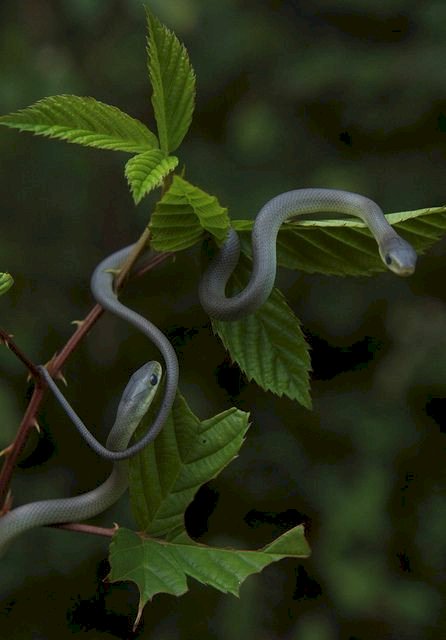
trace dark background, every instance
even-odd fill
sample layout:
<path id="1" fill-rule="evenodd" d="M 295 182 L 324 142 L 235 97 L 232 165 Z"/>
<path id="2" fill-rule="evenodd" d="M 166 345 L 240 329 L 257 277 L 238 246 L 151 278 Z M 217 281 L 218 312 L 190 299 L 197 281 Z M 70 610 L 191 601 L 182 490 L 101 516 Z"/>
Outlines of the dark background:
<path id="1" fill-rule="evenodd" d="M 128 288 L 125 302 L 149 317 L 171 337 L 181 361 L 181 389 L 194 411 L 203 419 L 234 405 L 251 412 L 252 426 L 239 457 L 212 483 L 200 491 L 188 514 L 189 529 L 201 542 L 257 548 L 297 523 L 305 521 L 314 556 L 300 563 L 289 560 L 274 564 L 242 585 L 240 601 L 191 581 L 189 593 L 179 599 L 161 595 L 146 607 L 138 638 L 352 640 L 445 638 L 444 598 L 446 521 L 444 385 L 446 381 L 444 279 L 444 241 L 420 259 L 416 274 L 405 281 L 387 273 L 371 278 L 337 278 L 281 272 L 277 280 L 301 321 L 312 348 L 314 412 L 262 391 L 230 366 L 197 301 L 198 251 L 186 252 Z M 446 138 L 446 5 L 441 1 L 318 0 L 314 1 L 153 0 L 148 5 L 186 44 L 199 81 L 194 123 L 179 153 L 190 181 L 218 197 L 234 218 L 251 218 L 270 197 L 289 189 L 312 186 L 334 187 L 360 192 L 379 202 L 387 213 L 441 205 L 445 202 Z M 82 148 L 0 129 L 1 203 L 0 269 L 12 272 L 17 284 L 0 302 L 1 323 L 35 362 L 46 362 L 71 334 L 70 321 L 83 318 L 92 303 L 87 279 L 99 259 L 134 240 L 142 230 L 155 199 L 146 199 L 135 209 L 123 176 L 124 154 Z M 0 113 L 8 113 L 50 94 L 93 95 L 153 125 L 145 63 L 145 16 L 140 1 L 3 0 L 0 6 Z M 107 540 L 43 528 L 23 536 L 0 563 L 0 633 L 9 638 L 128 637 L 138 593 L 129 583 L 105 587 Z M 105 316 L 65 367 L 69 398 L 104 438 L 129 373 L 156 354 L 144 339 L 122 323 Z M 39 415 L 43 433 L 30 442 L 14 479 L 15 504 L 84 492 L 100 483 L 110 469 L 83 444 L 52 399 Z M 11 441 L 27 402 L 25 371 L 6 349 L 0 351 L 0 449 Z M 132 526 L 126 501 L 95 521 L 109 527 L 115 521 Z"/>

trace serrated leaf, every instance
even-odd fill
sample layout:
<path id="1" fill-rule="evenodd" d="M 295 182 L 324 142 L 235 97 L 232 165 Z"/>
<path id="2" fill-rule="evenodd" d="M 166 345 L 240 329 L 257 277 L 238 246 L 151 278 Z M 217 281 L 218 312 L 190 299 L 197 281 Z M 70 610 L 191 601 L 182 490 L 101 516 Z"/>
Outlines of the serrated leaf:
<path id="1" fill-rule="evenodd" d="M 0 272 L 0 295 L 4 294 L 5 293 L 11 288 L 14 283 L 14 281 L 11 275 L 7 272 Z"/>
<path id="2" fill-rule="evenodd" d="M 126 580 L 133 581 L 141 593 L 134 629 L 138 623 L 145 605 L 155 594 L 162 593 L 180 596 L 188 590 L 187 578 L 192 577 L 223 592 L 238 595 L 240 586 L 249 575 L 260 571 L 269 564 L 286 557 L 302 558 L 311 555 L 301 524 L 258 551 L 216 548 L 195 543 L 187 534 L 184 523 L 184 514 L 199 486 L 217 475 L 237 454 L 243 442 L 248 425 L 248 414 L 234 408 L 201 422 L 189 408 L 181 394 L 177 393 L 172 411 L 162 430 L 154 442 L 129 461 L 131 502 L 138 524 L 146 533 L 137 533 L 121 528 L 114 534 L 110 549 L 110 573 L 108 577 L 111 581 Z M 140 424 L 135 437 L 146 430 L 146 424 Z M 146 421 L 152 421 L 149 414 Z M 150 409 L 156 411 L 156 405 Z"/>
<path id="3" fill-rule="evenodd" d="M 284 558 L 307 558 L 310 554 L 310 549 L 305 539 L 303 526 L 299 525 L 290 530 L 259 551 L 249 551 L 209 547 L 195 543 L 191 540 L 183 537 L 181 543 L 147 539 L 131 531 L 121 528 L 114 534 L 110 549 L 110 559 L 111 571 L 108 577 L 109 581 L 129 580 L 135 582 L 140 592 L 140 600 L 134 629 L 138 623 L 146 603 L 159 593 L 167 593 L 178 596 L 183 594 L 188 590 L 187 577 L 189 576 L 224 593 L 230 593 L 238 597 L 240 587 L 247 577 L 260 571 L 268 565 Z"/>
<path id="4" fill-rule="evenodd" d="M 322 273 L 332 275 L 369 275 L 386 269 L 379 255 L 376 242 L 366 226 L 360 220 L 348 219 L 331 220 L 307 220 L 284 223 L 279 232 L 277 242 L 277 260 L 279 265 L 292 269 L 296 269 L 311 273 Z M 387 214 L 386 218 L 404 238 L 410 242 L 418 253 L 423 252 L 446 233 L 446 206 L 413 211 Z M 233 222 L 234 228 L 239 232 L 243 252 L 251 256 L 251 233 L 253 221 L 239 220 Z"/>
<path id="5" fill-rule="evenodd" d="M 125 171 L 125 175 L 128 181 L 135 204 L 138 204 L 144 196 L 157 187 L 161 185 L 164 179 L 178 164 L 178 158 L 174 156 L 165 156 L 164 152 L 158 149 L 154 149 L 135 156 L 126 163 Z"/>
<path id="6" fill-rule="evenodd" d="M 309 392 L 309 373 L 311 366 L 308 346 L 301 330 L 299 321 L 287 304 L 284 297 L 278 289 L 274 288 L 268 300 L 254 313 L 244 318 L 231 322 L 212 320 L 213 329 L 220 337 L 232 360 L 238 364 L 249 380 L 254 380 L 259 386 L 280 396 L 285 395 L 292 399 L 296 400 L 306 408 L 311 408 L 311 400 Z M 235 272 L 231 278 L 227 288 L 229 296 L 243 288 L 248 280 L 248 259 L 242 256 Z"/>
<path id="7" fill-rule="evenodd" d="M 150 225 L 152 236 L 152 247 L 157 251 L 177 251 L 188 248 L 198 242 L 202 237 L 205 230 L 212 234 L 220 244 L 226 236 L 230 224 L 226 209 L 221 206 L 216 198 L 188 182 L 179 176 L 175 175 L 170 188 L 157 204 L 151 219 Z"/>
<path id="8" fill-rule="evenodd" d="M 154 442 L 129 460 L 129 481 L 132 510 L 139 528 L 154 536 L 172 536 L 184 528 L 184 513 L 200 486 L 214 477 L 238 454 L 248 427 L 248 414 L 235 408 L 230 409 L 207 420 L 201 421 L 195 416 L 178 391 L 171 413 L 162 430 Z M 144 423 L 138 429 L 136 436 L 146 430 Z"/>
<path id="9" fill-rule="evenodd" d="M 0 117 L 0 125 L 70 142 L 86 146 L 112 150 L 140 153 L 158 147 L 157 138 L 144 124 L 128 115 L 117 108 L 98 101 L 90 97 L 82 97 L 70 95 L 61 95 L 42 99 L 34 104 L 17 112 Z"/>
<path id="10" fill-rule="evenodd" d="M 152 103 L 157 124 L 161 149 L 167 154 L 176 149 L 180 145 L 190 126 L 194 107 L 196 78 L 186 50 L 174 33 L 165 27 L 151 12 L 147 10 L 148 28 L 149 35 L 148 42 L 148 65 L 149 75 L 153 90 Z"/>

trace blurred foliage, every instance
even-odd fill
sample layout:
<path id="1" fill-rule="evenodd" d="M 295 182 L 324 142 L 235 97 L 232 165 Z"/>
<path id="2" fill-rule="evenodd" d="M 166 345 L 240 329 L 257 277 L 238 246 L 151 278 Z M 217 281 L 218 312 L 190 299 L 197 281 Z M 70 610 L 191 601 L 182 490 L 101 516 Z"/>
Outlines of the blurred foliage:
<path id="1" fill-rule="evenodd" d="M 212 592 L 194 582 L 185 598 L 160 597 L 148 608 L 138 638 L 286 638 L 302 640 L 437 639 L 446 635 L 444 608 L 446 532 L 444 385 L 446 381 L 443 241 L 420 260 L 416 275 L 405 282 L 386 273 L 370 279 L 281 274 L 278 282 L 301 319 L 312 348 L 314 412 L 261 391 L 224 360 L 224 350 L 212 336 L 195 294 L 200 265 L 194 253 L 186 254 L 129 288 L 125 299 L 167 332 L 181 359 L 181 389 L 196 412 L 203 418 L 235 405 L 252 412 L 253 426 L 239 458 L 195 500 L 188 527 L 202 542 L 237 543 L 254 548 L 305 519 L 314 556 L 300 565 L 286 560 L 247 582 L 239 600 Z M 282 0 L 248 1 L 150 0 L 150 8 L 185 42 L 197 75 L 197 108 L 189 135 L 180 150 L 187 177 L 220 200 L 234 218 L 252 217 L 267 199 L 287 189 L 309 186 L 338 187 L 370 196 L 391 212 L 444 204 L 446 93 L 446 7 L 439 0 L 416 3 L 361 0 Z M 124 180 L 120 155 L 80 148 L 5 130 L 0 135 L 2 213 L 1 268 L 14 274 L 15 286 L 1 300 L 1 322 L 35 362 L 46 362 L 70 335 L 70 320 L 82 318 L 91 304 L 87 278 L 100 258 L 133 240 L 145 224 L 152 205 L 146 200 L 135 209 Z M 44 96 L 61 93 L 88 95 L 119 107 L 151 125 L 145 61 L 145 18 L 140 0 L 3 0 L 0 6 L 0 113 L 14 111 Z M 108 571 L 99 561 L 105 556 L 104 540 L 46 529 L 25 535 L 2 561 L 0 632 L 7 638 L 54 637 L 82 631 L 89 637 L 128 637 L 138 597 L 127 585 L 107 587 L 101 581 Z M 106 316 L 66 367 L 70 397 L 83 416 L 105 434 L 129 372 L 156 354 L 139 335 Z M 87 490 L 102 480 L 108 467 L 81 443 L 53 402 L 48 402 L 40 416 L 43 432 L 36 450 L 26 449 L 14 482 L 15 504 Z M 6 349 L 0 351 L 2 446 L 6 444 L 26 405 L 26 373 Z M 131 523 L 125 503 L 97 520 L 105 525 Z"/>

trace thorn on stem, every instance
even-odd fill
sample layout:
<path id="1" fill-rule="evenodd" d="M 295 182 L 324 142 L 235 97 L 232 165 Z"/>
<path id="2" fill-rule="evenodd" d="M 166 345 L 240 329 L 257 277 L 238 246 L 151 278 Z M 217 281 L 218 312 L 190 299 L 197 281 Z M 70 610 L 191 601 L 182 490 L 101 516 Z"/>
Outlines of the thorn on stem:
<path id="1" fill-rule="evenodd" d="M 55 359 L 58 353 L 57 350 L 53 355 L 44 365 L 45 368 L 48 369 L 50 368 L 52 363 Z"/>
<path id="2" fill-rule="evenodd" d="M 56 379 L 61 381 L 64 385 L 66 387 L 68 387 L 68 384 L 66 379 L 64 375 L 60 369 L 56 375 Z"/>
<path id="3" fill-rule="evenodd" d="M 61 369 L 54 375 L 53 376 L 56 380 L 60 380 L 67 388 L 68 384 L 68 383 Z M 57 352 L 55 352 L 51 359 L 45 363 L 44 367 L 49 371 L 51 369 L 52 363 L 56 357 L 57 356 Z"/>
<path id="4" fill-rule="evenodd" d="M 0 344 L 6 345 L 5 346 L 10 350 L 9 339 L 11 339 L 15 336 L 12 334 L 8 334 L 0 336 Z"/>
<path id="5" fill-rule="evenodd" d="M 13 503 L 13 499 L 12 494 L 10 489 L 9 489 L 6 495 L 6 497 L 3 505 L 1 509 L 0 510 L 0 517 L 4 515 L 11 510 L 12 505 Z"/>
<path id="6" fill-rule="evenodd" d="M 4 448 L 5 449 L 0 450 L 0 458 L 4 456 L 8 456 L 10 452 L 13 448 L 13 445 L 11 444 Z"/>

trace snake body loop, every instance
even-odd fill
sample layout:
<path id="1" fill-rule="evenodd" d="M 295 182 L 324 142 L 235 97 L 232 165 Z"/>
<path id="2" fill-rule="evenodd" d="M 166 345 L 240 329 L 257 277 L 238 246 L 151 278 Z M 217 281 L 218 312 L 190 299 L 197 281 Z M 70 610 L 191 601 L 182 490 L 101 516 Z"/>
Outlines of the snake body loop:
<path id="1" fill-rule="evenodd" d="M 277 196 L 265 204 L 256 217 L 252 233 L 252 258 L 253 264 L 251 277 L 246 287 L 238 294 L 230 298 L 226 297 L 225 290 L 228 281 L 238 261 L 240 251 L 238 235 L 234 230 L 230 231 L 228 237 L 202 277 L 199 287 L 200 303 L 211 318 L 221 320 L 237 320 L 256 311 L 268 298 L 273 288 L 276 274 L 276 241 L 279 228 L 285 220 L 308 214 L 329 213 L 346 214 L 360 218 L 367 225 L 378 244 L 380 256 L 388 268 L 399 275 L 409 275 L 414 272 L 417 256 L 412 246 L 399 236 L 388 223 L 380 207 L 370 199 L 354 193 L 339 190 L 319 189 L 303 189 L 286 192 Z"/>
<path id="2" fill-rule="evenodd" d="M 7 547 L 16 537 L 33 528 L 45 525 L 85 520 L 95 516 L 112 506 L 126 490 L 128 485 L 126 462 L 114 462 L 112 473 L 100 486 L 89 492 L 75 497 L 41 501 L 29 503 L 14 509 L 0 518 L 0 557 Z M 135 372 L 130 379 L 121 398 L 115 422 L 107 438 L 107 447 L 118 450 L 125 449 L 132 435 L 146 413 L 156 393 L 161 377 L 161 365 L 157 362 L 148 362 Z"/>
<path id="3" fill-rule="evenodd" d="M 165 393 L 160 407 L 152 425 L 141 439 L 131 446 L 120 451 L 112 451 L 97 441 L 63 395 L 44 367 L 39 368 L 56 398 L 79 432 L 93 450 L 100 456 L 106 459 L 114 461 L 125 459 L 133 456 L 156 438 L 167 418 L 175 398 L 178 382 L 178 362 L 174 349 L 166 337 L 156 326 L 140 315 L 120 302 L 113 290 L 113 272 L 117 271 L 131 252 L 134 245 L 130 245 L 114 253 L 102 261 L 95 269 L 92 275 L 90 284 L 93 295 L 100 305 L 122 319 L 126 321 L 142 332 L 154 343 L 161 353 L 165 361 L 166 378 Z"/>

